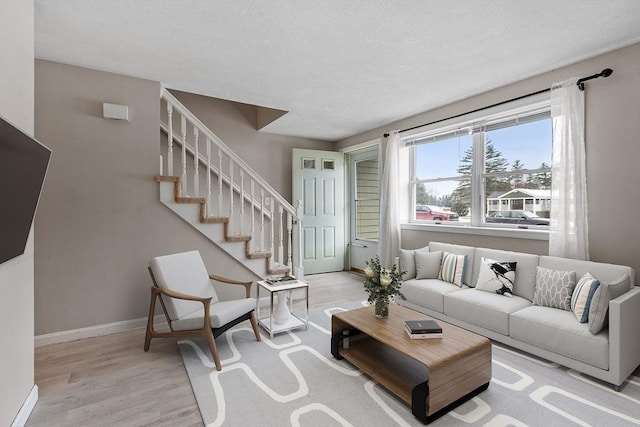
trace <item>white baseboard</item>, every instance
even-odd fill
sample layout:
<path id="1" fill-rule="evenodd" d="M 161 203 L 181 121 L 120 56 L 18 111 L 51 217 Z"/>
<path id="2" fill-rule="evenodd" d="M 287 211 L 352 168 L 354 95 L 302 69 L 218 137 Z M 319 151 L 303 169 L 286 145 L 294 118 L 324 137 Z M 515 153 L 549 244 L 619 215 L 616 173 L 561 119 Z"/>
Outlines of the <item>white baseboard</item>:
<path id="1" fill-rule="evenodd" d="M 146 327 L 147 318 L 139 318 L 94 326 L 46 334 L 35 336 L 34 341 L 34 346 L 37 347 L 53 344 L 73 341 L 81 339 L 89 338 Z M 154 324 L 159 326 L 167 323 L 164 315 L 158 315 L 154 317 Z"/>
<path id="2" fill-rule="evenodd" d="M 23 427 L 26 423 L 37 402 L 38 398 L 38 387 L 34 384 L 27 398 L 21 407 L 17 415 L 13 421 L 10 427 Z"/>

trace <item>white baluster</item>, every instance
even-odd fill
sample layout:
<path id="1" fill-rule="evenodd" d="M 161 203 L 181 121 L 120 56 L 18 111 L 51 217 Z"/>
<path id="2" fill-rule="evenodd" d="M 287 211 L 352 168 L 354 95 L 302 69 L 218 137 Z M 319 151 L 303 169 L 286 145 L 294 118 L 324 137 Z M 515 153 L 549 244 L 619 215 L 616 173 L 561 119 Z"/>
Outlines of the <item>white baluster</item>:
<path id="1" fill-rule="evenodd" d="M 223 181 L 222 158 L 222 153 L 220 149 L 218 149 L 218 161 L 219 159 L 218 168 L 218 217 L 222 217 L 223 187 Z"/>
<path id="2" fill-rule="evenodd" d="M 250 233 L 252 238 L 252 242 L 255 237 L 255 198 L 254 185 L 254 181 L 255 180 L 251 179 L 250 184 L 251 209 L 250 221 L 251 221 L 250 229 Z"/>
<path id="3" fill-rule="evenodd" d="M 199 135 L 199 129 L 194 126 L 194 143 L 195 147 L 194 160 L 194 197 L 199 197 L 199 189 L 200 185 L 199 176 L 199 147 L 198 143 Z"/>
<path id="4" fill-rule="evenodd" d="M 264 190 L 262 187 L 260 191 L 261 196 L 260 209 L 261 213 L 260 224 L 260 234 L 261 232 L 260 239 L 260 250 L 263 251 L 265 250 L 265 245 L 264 226 L 264 222 L 265 212 L 264 214 L 265 204 Z"/>
<path id="5" fill-rule="evenodd" d="M 244 199 L 244 171 L 242 168 L 240 171 L 240 213 L 239 230 L 239 234 L 243 236 L 244 225 L 243 227 L 244 217 L 244 204 L 245 206 Z"/>
<path id="6" fill-rule="evenodd" d="M 229 196 L 230 200 L 229 211 L 229 224 L 231 224 L 233 219 L 234 207 L 234 184 L 233 179 L 234 169 L 234 165 L 232 160 L 230 157 L 229 162 Z"/>
<path id="7" fill-rule="evenodd" d="M 159 165 L 160 169 L 159 170 L 159 175 L 162 176 L 163 176 L 163 157 L 161 154 L 159 160 Z"/>
<path id="8" fill-rule="evenodd" d="M 278 232 L 279 230 L 278 239 L 278 262 L 281 266 L 284 260 L 283 249 L 283 227 L 284 229 L 283 222 L 283 206 L 279 204 L 278 209 Z"/>
<path id="9" fill-rule="evenodd" d="M 297 200 L 295 205 L 296 211 L 296 234 L 297 234 L 295 255 L 296 257 L 297 266 L 295 276 L 299 280 L 303 280 L 304 276 L 304 268 L 302 263 L 303 257 L 302 255 L 303 251 L 303 239 L 302 228 L 303 208 L 303 204 L 301 200 Z"/>
<path id="10" fill-rule="evenodd" d="M 167 158 L 168 166 L 168 175 L 173 177 L 173 125 L 172 120 L 173 106 L 168 101 L 167 104 L 168 126 L 168 160 Z"/>
<path id="11" fill-rule="evenodd" d="M 292 228 L 292 217 L 290 213 L 287 213 L 287 265 L 293 272 L 292 267 L 292 245 L 293 241 Z"/>
<path id="12" fill-rule="evenodd" d="M 211 216 L 212 207 L 211 206 L 212 201 L 211 178 L 211 141 L 209 137 L 207 137 L 206 142 L 207 166 L 207 192 L 206 209 L 206 213 L 207 217 Z"/>
<path id="13" fill-rule="evenodd" d="M 268 197 L 269 202 L 270 218 L 270 251 L 272 258 L 275 257 L 274 246 L 274 223 L 275 215 L 273 199 L 270 197 Z"/>
<path id="14" fill-rule="evenodd" d="M 181 188 L 182 196 L 187 198 L 187 182 L 186 180 L 187 176 L 186 167 L 187 163 L 186 158 L 186 137 L 187 133 L 186 126 L 186 117 L 181 115 L 181 122 L 182 144 L 182 154 L 181 163 L 182 167 L 181 182 Z"/>

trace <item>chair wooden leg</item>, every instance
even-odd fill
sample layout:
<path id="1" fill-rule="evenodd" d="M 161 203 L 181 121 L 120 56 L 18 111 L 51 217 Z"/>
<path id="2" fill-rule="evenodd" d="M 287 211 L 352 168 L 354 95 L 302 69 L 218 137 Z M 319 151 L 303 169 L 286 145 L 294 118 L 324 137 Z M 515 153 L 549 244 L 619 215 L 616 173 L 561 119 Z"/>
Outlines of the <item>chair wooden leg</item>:
<path id="1" fill-rule="evenodd" d="M 149 349 L 153 331 L 153 319 L 155 308 L 155 302 L 156 296 L 152 288 L 151 294 L 151 298 L 148 319 L 146 329 L 145 339 L 144 346 L 144 350 L 146 353 Z"/>
<path id="2" fill-rule="evenodd" d="M 257 322 L 255 312 L 252 312 L 251 314 L 250 321 L 252 325 L 253 330 L 256 337 L 257 341 L 261 341 L 261 336 L 259 331 Z"/>
<path id="3" fill-rule="evenodd" d="M 221 371 L 221 365 L 217 349 L 212 331 L 209 329 L 205 334 L 216 368 L 217 371 Z"/>

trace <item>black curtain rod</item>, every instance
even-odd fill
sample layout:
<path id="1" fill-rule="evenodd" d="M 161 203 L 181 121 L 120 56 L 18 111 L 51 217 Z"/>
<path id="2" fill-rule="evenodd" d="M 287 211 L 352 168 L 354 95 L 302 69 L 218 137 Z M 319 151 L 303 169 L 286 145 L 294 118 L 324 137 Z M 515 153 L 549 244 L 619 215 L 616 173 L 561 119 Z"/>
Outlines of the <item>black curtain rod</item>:
<path id="1" fill-rule="evenodd" d="M 548 88 L 530 93 L 524 95 L 483 107 L 445 118 L 437 120 L 427 123 L 400 130 L 400 133 L 409 131 L 448 120 L 461 117 L 470 114 L 491 108 L 522 99 L 544 93 L 549 92 L 552 88 Z M 599 73 L 579 79 L 576 83 L 578 87 L 581 91 L 584 91 L 584 82 L 593 79 L 601 77 L 608 77 L 613 73 L 613 69 L 606 68 Z M 389 132 L 382 135 L 386 138 L 389 136 Z"/>

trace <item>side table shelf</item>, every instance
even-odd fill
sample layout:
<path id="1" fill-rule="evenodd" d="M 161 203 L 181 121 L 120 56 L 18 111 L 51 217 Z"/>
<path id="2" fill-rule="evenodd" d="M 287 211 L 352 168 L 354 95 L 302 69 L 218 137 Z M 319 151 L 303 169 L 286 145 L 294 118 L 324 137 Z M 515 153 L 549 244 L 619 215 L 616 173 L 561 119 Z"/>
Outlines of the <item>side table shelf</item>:
<path id="1" fill-rule="evenodd" d="M 272 285 L 265 281 L 258 281 L 256 300 L 256 315 L 258 322 L 269 334 L 271 338 L 278 333 L 303 328 L 308 329 L 309 286 L 307 283 L 300 281 L 295 281 Z M 261 307 L 261 292 L 267 292 L 269 296 L 269 306 L 267 311 Z M 304 290 L 304 299 L 294 304 L 292 293 L 297 290 Z M 274 305 L 274 296 L 278 306 Z M 303 308 L 299 307 L 300 303 L 303 303 Z"/>

